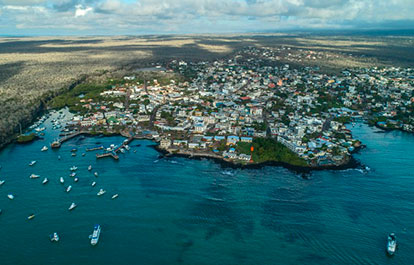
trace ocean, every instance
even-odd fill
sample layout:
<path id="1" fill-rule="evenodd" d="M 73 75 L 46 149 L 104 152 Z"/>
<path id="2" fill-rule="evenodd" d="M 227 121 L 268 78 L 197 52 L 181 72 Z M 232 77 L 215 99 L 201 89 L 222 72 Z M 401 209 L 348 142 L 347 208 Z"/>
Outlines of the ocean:
<path id="1" fill-rule="evenodd" d="M 364 168 L 338 171 L 313 171 L 307 180 L 299 174 L 281 167 L 264 167 L 260 169 L 230 169 L 210 160 L 195 160 L 174 157 L 160 158 L 151 141 L 132 141 L 130 150 L 120 155 L 119 162 L 109 158 L 96 160 L 94 152 L 85 152 L 86 148 L 101 145 L 119 144 L 125 139 L 121 137 L 79 137 L 66 142 L 57 150 L 39 151 L 44 145 L 48 146 L 58 133 L 50 124 L 51 117 L 46 123 L 45 139 L 24 145 L 11 144 L 0 152 L 0 180 L 6 180 L 0 188 L 0 264 L 40 264 L 240 264 L 414 264 L 414 135 L 401 132 L 381 132 L 364 124 L 357 124 L 352 130 L 355 137 L 368 146 L 355 155 Z M 388 257 L 385 251 L 387 235 L 391 232 L 396 232 L 399 247 L 394 257 Z M 103 227 L 98 245 L 91 247 L 89 237 L 96 223 Z M 77 166 L 78 183 L 69 176 L 71 166 Z M 60 242 L 51 243 L 48 236 L 54 232 L 59 234 Z M 108 191 L 103 196 L 97 197 L 100 187 Z M 72 201 L 78 205 L 73 211 L 67 211 Z M 71 157 L 72 148 L 78 148 L 77 156 Z M 40 179 L 29 179 L 32 173 L 40 175 Z M 74 188 L 68 193 L 64 190 L 69 184 Z M 31 220 L 26 219 L 32 212 L 37 216 Z M 42 185 L 43 177 L 49 178 L 49 183 Z M 112 194 L 120 194 L 117 199 L 111 200 Z M 65 184 L 58 183 L 61 176 L 65 179 Z M 7 198 L 10 193 L 15 196 L 14 201 Z M 38 162 L 33 166 L 27 165 L 33 160 Z M 89 164 L 94 168 L 90 173 L 87 169 Z M 98 182 L 95 187 L 90 186 L 93 181 Z M 99 173 L 98 177 L 92 176 L 95 171 Z"/>

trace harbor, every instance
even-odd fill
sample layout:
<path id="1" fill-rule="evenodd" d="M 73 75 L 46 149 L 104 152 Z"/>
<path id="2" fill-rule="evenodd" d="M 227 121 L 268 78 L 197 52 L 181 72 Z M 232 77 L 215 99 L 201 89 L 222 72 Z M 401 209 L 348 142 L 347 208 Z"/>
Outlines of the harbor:
<path id="1" fill-rule="evenodd" d="M 45 121 L 44 139 L 25 145 L 12 144 L 0 152 L 0 180 L 5 181 L 0 187 L 0 225 L 0 254 L 2 265 L 17 264 L 21 258 L 33 260 L 34 264 L 56 263 L 65 265 L 90 263 L 113 264 L 119 254 L 126 258 L 124 264 L 133 264 L 138 261 L 144 264 L 198 264 L 204 253 L 214 252 L 219 254 L 204 260 L 218 264 L 241 264 L 238 256 L 230 253 L 246 253 L 243 263 L 250 264 L 257 261 L 263 264 L 283 263 L 283 260 L 294 260 L 299 264 L 385 264 L 391 260 L 395 264 L 410 265 L 413 258 L 414 248 L 408 243 L 413 236 L 411 224 L 414 210 L 410 202 L 414 199 L 412 191 L 413 157 L 403 156 L 413 148 L 413 136 L 402 132 L 376 133 L 374 128 L 358 124 L 351 130 L 371 147 L 354 155 L 371 170 L 352 169 L 331 171 L 315 171 L 306 179 L 292 171 L 279 167 L 265 167 L 245 170 L 228 168 L 209 160 L 196 160 L 170 156 L 160 157 L 152 141 L 134 139 L 128 151 L 118 153 L 119 160 L 95 158 L 103 149 L 85 151 L 88 149 L 122 144 L 128 138 L 120 136 L 96 137 L 78 136 L 66 141 L 60 148 L 40 152 L 41 148 L 59 137 L 59 131 L 51 129 L 49 122 Z M 391 259 L 387 254 L 387 236 L 391 231 L 397 235 L 399 247 Z M 91 247 L 91 239 L 96 223 L 102 227 L 98 244 Z M 76 167 L 76 177 L 69 177 L 71 167 Z M 77 149 L 78 156 L 71 156 L 72 149 Z M 54 232 L 60 240 L 51 242 Z M 361 235 L 362 240 L 355 241 L 355 234 Z M 312 257 L 318 245 L 318 258 Z M 30 179 L 31 173 L 41 177 Z M 49 180 L 47 184 L 41 184 L 45 177 Z M 383 207 L 389 207 L 390 211 L 382 211 Z M 106 192 L 98 196 L 101 188 Z M 73 202 L 77 206 L 69 211 Z M 65 191 L 70 184 L 70 192 Z"/>

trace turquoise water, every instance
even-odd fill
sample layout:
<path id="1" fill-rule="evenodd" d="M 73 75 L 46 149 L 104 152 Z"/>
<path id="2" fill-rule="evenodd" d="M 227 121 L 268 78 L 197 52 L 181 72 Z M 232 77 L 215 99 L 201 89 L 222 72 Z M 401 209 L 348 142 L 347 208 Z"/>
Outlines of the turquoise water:
<path id="1" fill-rule="evenodd" d="M 56 131 L 47 130 L 45 140 L 25 145 L 11 145 L 0 152 L 0 178 L 7 181 L 0 189 L 0 208 L 4 210 L 0 217 L 0 264 L 238 264 L 414 264 L 414 136 L 402 132 L 379 133 L 364 125 L 357 125 L 352 132 L 368 146 L 355 157 L 372 170 L 365 172 L 354 170 L 313 172 L 308 180 L 293 172 L 280 167 L 270 167 L 254 170 L 237 170 L 224 168 L 212 161 L 177 158 L 159 158 L 150 141 L 133 141 L 131 151 L 120 155 L 120 161 L 109 159 L 96 160 L 94 152 L 86 152 L 85 158 L 80 155 L 87 148 L 101 143 L 106 145 L 122 143 L 123 137 L 93 138 L 76 138 L 66 143 L 57 151 L 40 152 L 41 147 L 48 144 L 57 135 Z M 392 231 L 397 233 L 400 245 L 396 255 L 390 259 L 385 253 L 386 235 Z M 88 237 L 92 232 L 94 224 L 101 224 L 102 232 L 99 244 L 92 248 Z M 78 184 L 69 177 L 69 168 L 74 165 L 78 166 Z M 48 236 L 56 230 L 60 237 L 59 243 L 50 243 Z M 97 178 L 86 169 L 90 163 L 99 174 Z M 100 198 L 95 194 L 102 187 L 108 192 Z M 71 157 L 70 150 L 75 147 L 79 149 L 77 157 Z M 66 209 L 73 201 L 79 206 L 70 212 Z M 40 179 L 28 179 L 31 173 L 42 175 Z M 64 192 L 68 183 L 74 187 L 70 193 Z M 43 177 L 48 177 L 50 181 L 45 185 L 41 184 Z M 13 202 L 7 198 L 9 192 L 16 196 Z M 32 168 L 27 165 L 32 160 L 39 161 Z M 26 217 L 35 212 L 36 217 L 29 221 Z M 65 177 L 65 185 L 58 183 L 61 176 Z M 120 195 L 112 201 L 111 196 L 116 193 Z M 91 187 L 92 180 L 97 182 L 96 187 Z"/>

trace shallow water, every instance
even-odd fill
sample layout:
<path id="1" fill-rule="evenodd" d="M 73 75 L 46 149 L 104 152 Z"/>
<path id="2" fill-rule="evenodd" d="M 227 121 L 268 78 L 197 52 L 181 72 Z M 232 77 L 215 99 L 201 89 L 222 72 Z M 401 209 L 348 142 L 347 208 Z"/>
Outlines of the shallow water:
<path id="1" fill-rule="evenodd" d="M 105 146 L 122 143 L 123 137 L 92 138 L 80 137 L 64 143 L 59 150 L 40 151 L 41 147 L 50 143 L 58 132 L 47 129 L 45 140 L 25 145 L 10 145 L 0 152 L 0 178 L 7 181 L 0 189 L 0 208 L 4 210 L 0 217 L 0 264 L 109 264 L 414 264 L 414 136 L 403 132 L 374 133 L 375 129 L 359 124 L 352 131 L 368 146 L 355 157 L 371 169 L 367 172 L 355 170 L 313 172 L 308 180 L 289 170 L 278 167 L 267 167 L 260 169 L 237 170 L 225 168 L 210 160 L 191 160 L 184 158 L 159 158 L 150 141 L 132 142 L 130 151 L 120 155 L 120 161 L 109 159 L 96 160 L 95 153 L 83 151 L 99 142 Z M 386 236 L 390 232 L 396 232 L 400 244 L 396 255 L 390 259 L 385 253 Z M 102 234 L 98 245 L 92 248 L 88 237 L 92 232 L 94 224 L 102 224 Z M 69 176 L 69 168 L 74 165 L 78 167 L 79 182 L 75 183 Z M 57 231 L 61 240 L 57 243 L 50 243 L 48 235 Z M 101 187 L 108 191 L 100 198 L 96 194 Z M 42 175 L 40 179 L 28 179 L 31 173 Z M 78 148 L 78 156 L 71 157 L 71 148 Z M 72 212 L 67 209 L 73 201 L 78 205 Z M 65 187 L 69 184 L 73 186 L 71 193 L 65 193 Z M 40 184 L 44 176 L 50 178 L 47 185 Z M 27 166 L 31 160 L 38 160 L 34 167 Z M 10 192 L 16 196 L 12 201 L 6 197 Z M 33 220 L 26 220 L 31 213 L 37 214 Z M 61 176 L 65 178 L 65 185 L 58 183 Z M 93 167 L 92 173 L 86 169 L 90 163 Z M 120 195 L 112 201 L 111 196 L 116 193 Z M 97 182 L 96 188 L 90 185 L 93 181 Z M 96 170 L 100 177 L 92 176 Z"/>

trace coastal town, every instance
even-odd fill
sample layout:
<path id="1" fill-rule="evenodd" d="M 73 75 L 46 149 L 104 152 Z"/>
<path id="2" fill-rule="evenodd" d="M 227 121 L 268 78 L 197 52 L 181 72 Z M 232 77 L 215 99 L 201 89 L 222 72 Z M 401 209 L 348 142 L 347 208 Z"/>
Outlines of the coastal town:
<path id="1" fill-rule="evenodd" d="M 351 154 L 363 145 L 359 140 L 353 138 L 350 129 L 345 124 L 355 125 L 354 120 L 363 120 L 383 129 L 398 129 L 414 133 L 414 119 L 412 115 L 414 106 L 414 70 L 398 68 L 344 69 L 338 76 L 320 73 L 317 68 L 308 67 L 295 69 L 286 64 L 278 65 L 277 51 L 267 48 L 248 47 L 236 53 L 232 57 L 211 62 L 188 62 L 176 59 L 163 66 L 157 66 L 152 70 L 162 73 L 173 73 L 185 76 L 184 80 L 171 79 L 162 81 L 155 79 L 142 80 L 134 74 L 128 75 L 119 80 L 110 80 L 110 85 L 98 91 L 72 94 L 68 107 L 78 113 L 67 125 L 66 134 L 81 132 L 92 134 L 121 134 L 127 137 L 153 139 L 159 143 L 158 148 L 166 153 L 215 158 L 238 164 L 254 164 L 268 162 L 277 162 L 300 167 L 325 167 L 346 165 L 351 160 Z M 303 59 L 309 59 L 309 53 L 302 52 Z"/>

